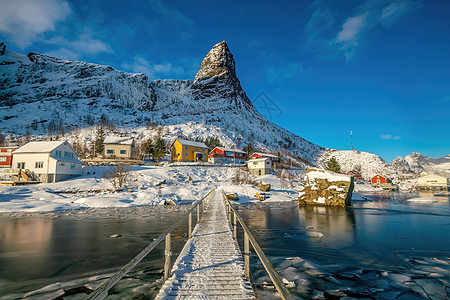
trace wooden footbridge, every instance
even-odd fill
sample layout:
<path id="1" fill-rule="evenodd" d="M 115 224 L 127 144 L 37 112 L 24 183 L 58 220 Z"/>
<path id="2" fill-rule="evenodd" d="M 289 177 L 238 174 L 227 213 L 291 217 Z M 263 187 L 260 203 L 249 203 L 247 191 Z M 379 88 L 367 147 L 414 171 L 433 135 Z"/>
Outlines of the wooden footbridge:
<path id="1" fill-rule="evenodd" d="M 167 230 L 157 239 L 149 245 L 127 264 L 84 299 L 105 299 L 108 295 L 108 291 L 163 240 L 165 240 L 165 252 L 164 283 L 156 299 L 257 299 L 256 294 L 249 280 L 250 276 L 250 243 L 261 261 L 279 294 L 282 299 L 294 299 L 277 274 L 243 221 L 234 209 L 223 192 L 217 193 L 213 190 L 202 199 L 196 202 L 193 206 L 179 222 Z M 171 269 L 171 233 L 176 228 L 188 217 L 188 233 L 189 239 Z M 240 223 L 244 232 L 244 251 L 242 255 L 237 242 L 237 227 Z M 192 226 L 193 215 L 198 223 L 193 230 Z"/>

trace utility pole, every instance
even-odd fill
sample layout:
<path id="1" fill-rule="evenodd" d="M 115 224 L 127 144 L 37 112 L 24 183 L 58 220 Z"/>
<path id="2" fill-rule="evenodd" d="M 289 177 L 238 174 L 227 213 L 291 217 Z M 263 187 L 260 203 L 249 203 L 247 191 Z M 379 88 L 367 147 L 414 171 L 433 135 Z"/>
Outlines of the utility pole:
<path id="1" fill-rule="evenodd" d="M 351 149 L 354 150 L 353 144 L 352 131 L 350 131 L 351 139 Z"/>

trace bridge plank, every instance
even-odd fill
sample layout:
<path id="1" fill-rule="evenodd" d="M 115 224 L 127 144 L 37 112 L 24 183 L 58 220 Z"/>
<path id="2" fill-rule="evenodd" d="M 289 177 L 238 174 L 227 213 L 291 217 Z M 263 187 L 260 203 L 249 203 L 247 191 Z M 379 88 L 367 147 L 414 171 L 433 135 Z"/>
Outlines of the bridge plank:
<path id="1" fill-rule="evenodd" d="M 233 237 L 233 233 L 228 223 L 225 206 L 220 193 L 216 193 L 209 205 L 202 220 L 195 228 L 191 238 L 186 244 L 174 265 L 171 277 L 167 280 L 155 299 L 255 299 L 255 295 L 250 283 L 244 276 L 244 267 L 242 257 L 237 243 Z"/>

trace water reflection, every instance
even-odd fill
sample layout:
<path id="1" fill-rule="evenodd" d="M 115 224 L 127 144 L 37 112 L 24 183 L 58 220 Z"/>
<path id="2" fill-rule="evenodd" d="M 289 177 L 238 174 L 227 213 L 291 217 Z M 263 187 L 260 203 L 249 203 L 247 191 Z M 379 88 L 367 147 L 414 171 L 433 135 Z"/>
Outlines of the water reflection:
<path id="1" fill-rule="evenodd" d="M 114 272 L 122 266 L 143 249 L 155 238 L 169 226 L 173 225 L 183 214 L 186 208 L 180 207 L 171 208 L 161 207 L 152 207 L 151 214 L 145 207 L 133 208 L 77 211 L 68 213 L 63 212 L 26 214 L 15 216 L 8 214 L 0 214 L 0 295 L 25 292 L 37 289 L 55 282 L 66 282 L 70 280 L 89 277 L 96 274 L 104 274 Z M 154 270 L 162 267 L 163 244 L 155 249 L 145 260 L 145 267 Z M 173 232 L 173 251 L 175 255 L 181 250 L 187 227 L 184 223 Z M 120 238 L 109 238 L 114 234 L 119 234 Z"/>
<path id="2" fill-rule="evenodd" d="M 328 240 L 338 247 L 343 247 L 353 243 L 355 238 L 355 234 L 356 222 L 354 212 L 351 207 L 331 207 L 323 206 L 299 205 L 298 213 L 300 224 L 303 224 L 309 230 L 316 230 L 329 238 Z M 308 234 L 312 237 L 320 237 L 320 235 Z"/>

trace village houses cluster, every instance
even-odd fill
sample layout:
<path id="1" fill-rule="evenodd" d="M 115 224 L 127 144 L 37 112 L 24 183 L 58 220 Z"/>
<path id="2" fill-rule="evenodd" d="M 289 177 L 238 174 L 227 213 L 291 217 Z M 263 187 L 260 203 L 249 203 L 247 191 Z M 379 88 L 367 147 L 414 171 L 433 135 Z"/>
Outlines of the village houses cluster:
<path id="1" fill-rule="evenodd" d="M 82 175 L 82 168 L 83 162 L 68 141 L 44 141 L 42 142 L 30 142 L 21 147 L 14 146 L 6 147 L 0 147 L 0 167 L 3 171 L 3 178 L 0 183 L 13 185 L 17 184 L 47 182 L 55 182 L 73 177 Z M 218 146 L 210 150 L 205 143 L 176 138 L 170 146 L 170 160 L 174 163 L 192 163 L 203 162 L 218 165 L 241 166 L 247 165 L 250 175 L 257 176 L 271 174 L 274 167 L 282 161 L 278 155 L 267 153 L 255 152 L 248 157 L 245 151 Z M 123 137 L 107 136 L 103 142 L 103 152 L 100 156 L 103 161 L 116 162 L 124 162 L 139 159 L 134 139 L 130 137 Z M 437 174 L 422 174 L 417 180 L 417 189 L 428 190 L 450 190 L 450 177 Z M 399 186 L 392 184 L 391 178 L 378 174 L 371 179 L 372 186 L 395 191 Z M 402 180 L 413 179 L 413 175 L 404 175 Z M 350 173 L 347 175 L 355 175 Z"/>

